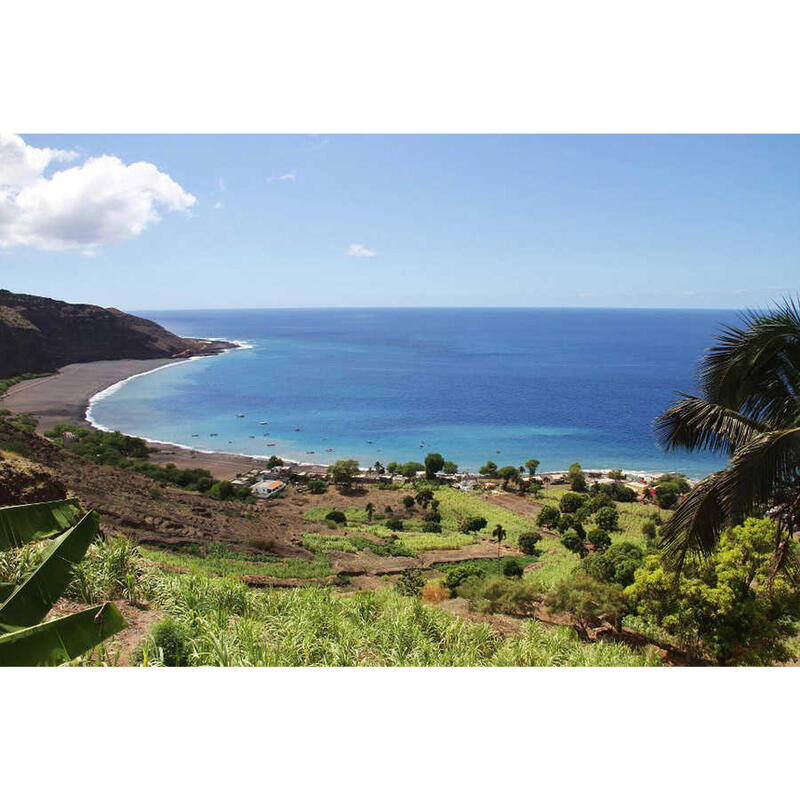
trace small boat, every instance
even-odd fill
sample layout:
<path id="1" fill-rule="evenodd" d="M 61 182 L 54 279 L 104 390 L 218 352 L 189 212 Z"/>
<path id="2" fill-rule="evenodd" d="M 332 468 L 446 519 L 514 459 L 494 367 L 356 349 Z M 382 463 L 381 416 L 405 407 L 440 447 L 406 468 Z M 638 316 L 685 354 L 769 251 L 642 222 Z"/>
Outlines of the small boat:
<path id="1" fill-rule="evenodd" d="M 301 431 L 301 428 L 300 427 L 296 427 L 294 430 L 297 432 Z"/>
<path id="2" fill-rule="evenodd" d="M 313 454 L 316 452 L 312 450 L 313 451 L 306 451 L 306 454 Z"/>
<path id="3" fill-rule="evenodd" d="M 269 424 L 267 420 L 266 420 L 258 422 L 261 425 L 265 425 Z"/>
<path id="4" fill-rule="evenodd" d="M 498 454 L 502 452 L 499 450 L 494 451 L 497 453 L 495 454 Z"/>
<path id="5" fill-rule="evenodd" d="M 276 443 L 272 442 L 274 443 L 267 443 L 266 447 L 275 447 L 276 445 Z"/>
<path id="6" fill-rule="evenodd" d="M 246 414 L 240 413 L 235 416 L 238 418 L 244 418 Z"/>
<path id="7" fill-rule="evenodd" d="M 249 438 L 253 439 L 257 438 L 254 435 L 250 435 Z"/>
<path id="8" fill-rule="evenodd" d="M 218 434 L 216 433 L 210 433 L 209 435 L 212 437 L 218 436 Z"/>
<path id="9" fill-rule="evenodd" d="M 372 443 L 373 445 L 373 441 L 371 440 L 367 440 L 366 443 L 371 445 Z"/>
<path id="10" fill-rule="evenodd" d="M 195 433 L 190 436 L 194 437 L 199 437 L 199 434 Z"/>
<path id="11" fill-rule="evenodd" d="M 333 448 L 326 448 L 326 452 L 333 452 Z"/>

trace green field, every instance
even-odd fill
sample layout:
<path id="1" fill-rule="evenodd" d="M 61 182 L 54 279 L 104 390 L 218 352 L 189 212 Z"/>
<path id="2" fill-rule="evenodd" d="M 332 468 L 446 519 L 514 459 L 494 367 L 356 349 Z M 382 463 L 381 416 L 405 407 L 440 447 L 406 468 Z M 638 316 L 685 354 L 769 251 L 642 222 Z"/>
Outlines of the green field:
<path id="1" fill-rule="evenodd" d="M 238 553 L 213 553 L 205 557 L 201 556 L 148 547 L 141 547 L 140 551 L 145 558 L 157 565 L 186 570 L 190 573 L 207 576 L 232 577 L 251 575 L 280 578 L 316 578 L 334 574 L 329 560 L 324 553 L 318 554 L 313 561 L 262 556 L 255 558 L 249 558 Z"/>

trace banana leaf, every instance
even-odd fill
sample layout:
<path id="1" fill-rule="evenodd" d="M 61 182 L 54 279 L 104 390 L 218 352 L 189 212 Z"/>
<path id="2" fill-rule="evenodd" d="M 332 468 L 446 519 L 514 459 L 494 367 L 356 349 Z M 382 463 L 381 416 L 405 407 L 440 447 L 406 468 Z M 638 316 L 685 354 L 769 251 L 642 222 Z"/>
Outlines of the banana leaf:
<path id="1" fill-rule="evenodd" d="M 38 503 L 4 507 L 0 507 L 0 551 L 20 547 L 28 542 L 37 541 L 49 538 L 76 524 L 82 514 L 78 501 L 74 499 L 67 499 Z"/>
<path id="2" fill-rule="evenodd" d="M 98 533 L 97 516 L 90 511 L 78 523 L 56 539 L 45 551 L 43 563 L 0 605 L 0 634 L 18 627 L 36 625 L 42 621 L 64 590 L 72 577 L 74 565 L 81 561 L 89 545 Z"/>
<path id="3" fill-rule="evenodd" d="M 102 643 L 105 639 L 126 628 L 127 624 L 113 603 L 105 603 L 48 622 L 25 628 L 0 636 L 0 666 L 54 666 L 73 659 Z"/>

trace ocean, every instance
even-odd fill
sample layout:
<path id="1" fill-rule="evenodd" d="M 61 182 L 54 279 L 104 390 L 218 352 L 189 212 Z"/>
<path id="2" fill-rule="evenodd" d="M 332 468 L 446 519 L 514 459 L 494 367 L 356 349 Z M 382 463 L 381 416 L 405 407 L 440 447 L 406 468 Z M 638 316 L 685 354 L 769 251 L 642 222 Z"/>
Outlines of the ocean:
<path id="1" fill-rule="evenodd" d="M 265 456 L 276 454 L 309 463 L 330 463 L 339 458 L 355 458 L 364 466 L 391 461 L 422 460 L 426 452 L 439 452 L 463 468 L 475 470 L 488 460 L 518 466 L 533 457 L 541 461 L 540 471 L 563 470 L 576 460 L 586 469 L 619 468 L 655 471 L 677 470 L 698 478 L 722 465 L 720 457 L 688 453 L 665 454 L 658 448 L 651 423 L 674 400 L 676 391 L 695 391 L 697 362 L 721 324 L 737 319 L 733 311 L 577 309 L 272 309 L 268 310 L 136 311 L 183 336 L 218 337 L 246 342 L 248 347 L 218 356 L 190 360 L 131 379 L 93 399 L 90 418 L 104 428 L 201 449 Z"/>

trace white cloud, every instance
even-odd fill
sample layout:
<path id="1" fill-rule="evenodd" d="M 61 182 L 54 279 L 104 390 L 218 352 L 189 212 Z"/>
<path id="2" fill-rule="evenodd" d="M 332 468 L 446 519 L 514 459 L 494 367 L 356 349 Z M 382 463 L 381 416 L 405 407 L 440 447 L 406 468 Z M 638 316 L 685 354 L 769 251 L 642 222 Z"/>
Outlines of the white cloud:
<path id="1" fill-rule="evenodd" d="M 278 181 L 295 181 L 296 177 L 296 172 L 292 172 L 274 176 L 269 176 L 266 180 L 267 183 Z"/>
<path id="2" fill-rule="evenodd" d="M 21 187 L 29 184 L 37 180 L 51 162 L 65 162 L 74 160 L 78 157 L 78 153 L 74 151 L 66 151 L 47 148 L 38 148 L 27 145 L 20 136 L 0 133 L 0 187 Z"/>
<path id="3" fill-rule="evenodd" d="M 216 209 L 220 209 L 224 206 L 223 205 L 221 201 L 217 201 L 214 205 L 213 208 Z"/>
<path id="4" fill-rule="evenodd" d="M 28 146 L 19 136 L 0 136 L 0 247 L 29 246 L 44 250 L 78 249 L 85 254 L 92 254 L 97 247 L 131 238 L 141 234 L 148 225 L 160 220 L 159 211 L 185 211 L 196 203 L 196 199 L 171 178 L 146 161 L 126 165 L 117 157 L 105 155 L 87 159 L 83 164 L 58 171 L 47 177 L 42 173 L 51 162 L 76 159 L 77 153 Z"/>
<path id="5" fill-rule="evenodd" d="M 354 243 L 349 245 L 346 251 L 346 255 L 357 257 L 376 257 L 377 252 L 368 248 L 364 244 L 358 243 Z"/>
<path id="6" fill-rule="evenodd" d="M 220 191 L 224 192 L 226 189 L 226 184 L 223 178 L 219 176 L 218 181 L 218 186 L 220 190 Z"/>

